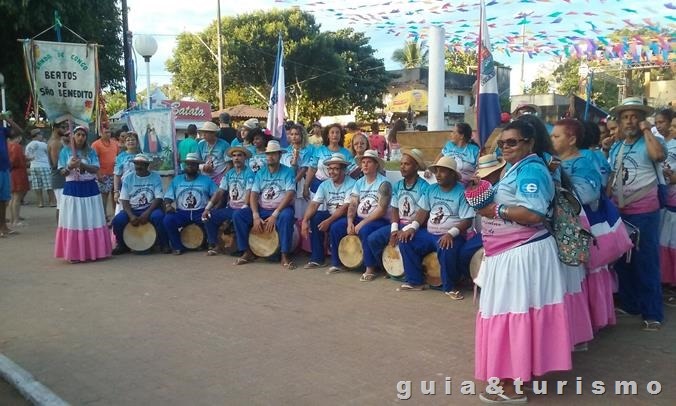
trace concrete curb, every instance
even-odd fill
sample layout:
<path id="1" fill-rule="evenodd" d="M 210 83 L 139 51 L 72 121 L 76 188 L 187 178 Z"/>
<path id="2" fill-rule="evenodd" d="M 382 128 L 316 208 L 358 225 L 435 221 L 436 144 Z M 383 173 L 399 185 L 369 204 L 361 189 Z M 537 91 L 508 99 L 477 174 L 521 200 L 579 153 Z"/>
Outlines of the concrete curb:
<path id="1" fill-rule="evenodd" d="M 69 404 L 64 401 L 57 395 L 48 388 L 39 382 L 29 373 L 4 355 L 0 354 L 0 377 L 4 378 L 8 383 L 18 390 L 23 397 L 34 405 L 45 406 L 68 406 Z"/>

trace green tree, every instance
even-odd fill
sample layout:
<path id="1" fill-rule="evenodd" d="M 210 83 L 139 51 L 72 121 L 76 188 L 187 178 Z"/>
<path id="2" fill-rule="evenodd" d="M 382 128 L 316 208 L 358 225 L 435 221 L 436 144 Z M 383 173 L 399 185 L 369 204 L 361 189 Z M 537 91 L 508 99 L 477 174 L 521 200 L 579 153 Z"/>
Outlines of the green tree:
<path id="1" fill-rule="evenodd" d="M 61 23 L 75 31 L 88 41 L 103 45 L 99 52 L 99 73 L 102 87 L 109 87 L 117 90 L 121 90 L 124 72 L 122 63 L 121 18 L 118 0 L 67 0 L 53 1 L 31 0 L 14 1 L 0 0 L 0 16 L 2 16 L 3 27 L 0 31 L 0 68 L 5 77 L 7 92 L 7 101 L 9 109 L 16 111 L 24 111 L 29 97 L 29 90 L 22 58 L 21 44 L 17 42 L 17 38 L 32 38 L 43 30 L 54 24 L 54 12 L 59 11 Z M 83 42 L 66 29 L 62 28 L 62 41 L 67 42 Z M 56 36 L 53 29 L 37 38 L 48 41 L 56 41 Z M 23 119 L 16 114 L 14 118 Z"/>
<path id="2" fill-rule="evenodd" d="M 368 46 L 368 38 L 349 30 L 321 33 L 312 15 L 295 9 L 264 12 L 260 11 L 221 19 L 222 31 L 227 34 L 223 47 L 223 72 L 228 104 L 232 102 L 254 104 L 266 109 L 275 62 L 278 34 L 282 36 L 284 44 L 286 96 L 288 117 L 294 120 L 308 120 L 330 112 L 344 113 L 354 108 L 369 109 L 378 104 L 371 97 L 378 99 L 385 90 L 388 81 L 382 61 L 373 57 L 374 50 Z M 218 98 L 217 64 L 211 53 L 195 35 L 199 35 L 209 48 L 216 49 L 216 29 L 215 22 L 198 34 L 181 34 L 172 58 L 167 62 L 167 68 L 173 75 L 173 83 L 183 94 L 214 103 Z"/>
<path id="3" fill-rule="evenodd" d="M 550 85 L 549 80 L 543 77 L 537 77 L 527 88 L 524 94 L 546 94 L 550 92 Z"/>
<path id="4" fill-rule="evenodd" d="M 419 42 L 417 40 L 407 40 L 402 48 L 394 51 L 391 58 L 394 62 L 398 63 L 405 69 L 409 69 L 423 67 L 428 65 L 428 50 L 424 42 Z"/>
<path id="5" fill-rule="evenodd" d="M 104 92 L 103 95 L 105 101 L 106 109 L 107 113 L 109 117 L 125 109 L 126 107 L 126 97 L 125 93 L 121 92 Z"/>
<path id="6" fill-rule="evenodd" d="M 465 52 L 452 49 L 448 49 L 445 53 L 445 68 L 447 72 L 466 74 L 470 73 L 470 70 L 476 71 L 478 65 L 477 52 Z"/>

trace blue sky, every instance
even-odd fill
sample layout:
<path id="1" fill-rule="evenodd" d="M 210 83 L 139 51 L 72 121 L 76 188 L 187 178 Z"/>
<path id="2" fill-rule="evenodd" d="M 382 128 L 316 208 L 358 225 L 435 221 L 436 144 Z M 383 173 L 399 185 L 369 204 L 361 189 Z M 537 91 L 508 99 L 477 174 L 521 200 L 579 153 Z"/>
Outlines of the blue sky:
<path id="1" fill-rule="evenodd" d="M 532 81 L 540 72 L 551 70 L 553 55 L 541 53 L 548 50 L 547 44 L 561 45 L 556 40 L 570 34 L 584 38 L 602 38 L 607 31 L 633 24 L 655 23 L 674 31 L 673 9 L 676 2 L 636 0 L 487 0 L 487 16 L 492 26 L 489 30 L 495 49 L 495 59 L 512 66 L 512 94 L 518 93 L 521 68 L 521 52 L 509 52 L 508 43 L 516 44 L 515 34 L 520 34 L 523 19 L 520 13 L 525 14 L 528 45 L 545 45 L 525 59 L 524 76 Z M 391 59 L 392 51 L 401 47 L 406 39 L 417 36 L 424 39 L 427 27 L 432 24 L 444 25 L 448 43 L 462 47 L 474 35 L 478 21 L 478 1 L 410 0 L 343 0 L 339 2 L 331 0 L 251 0 L 245 1 L 221 0 L 221 15 L 226 16 L 254 11 L 297 6 L 314 14 L 324 30 L 334 30 L 349 27 L 365 32 L 371 39 L 371 44 L 388 69 L 399 68 Z M 182 32 L 200 32 L 216 18 L 217 0 L 166 0 L 160 1 L 128 0 L 130 29 L 134 33 L 154 35 L 158 42 L 158 52 L 151 60 L 151 80 L 155 83 L 169 83 L 171 78 L 165 67 L 165 63 L 172 53 L 177 35 Z M 145 69 L 140 68 L 138 80 L 139 90 L 145 87 Z"/>

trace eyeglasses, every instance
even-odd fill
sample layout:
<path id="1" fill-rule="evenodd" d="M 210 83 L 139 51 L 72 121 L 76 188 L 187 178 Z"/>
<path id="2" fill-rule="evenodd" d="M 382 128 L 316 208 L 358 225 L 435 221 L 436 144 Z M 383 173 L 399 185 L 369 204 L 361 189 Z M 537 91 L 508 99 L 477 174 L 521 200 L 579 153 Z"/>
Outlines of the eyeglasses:
<path id="1" fill-rule="evenodd" d="M 521 139 L 516 139 L 498 140 L 497 142 L 497 146 L 502 149 L 506 146 L 512 148 L 517 146 L 519 142 L 527 142 L 528 140 L 524 138 L 519 138 Z"/>

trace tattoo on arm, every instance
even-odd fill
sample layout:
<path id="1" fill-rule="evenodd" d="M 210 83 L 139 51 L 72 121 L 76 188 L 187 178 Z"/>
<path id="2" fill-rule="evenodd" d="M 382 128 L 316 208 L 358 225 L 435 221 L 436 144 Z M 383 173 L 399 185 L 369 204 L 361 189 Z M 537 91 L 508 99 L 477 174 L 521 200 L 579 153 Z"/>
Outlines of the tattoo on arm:
<path id="1" fill-rule="evenodd" d="M 348 219 L 354 219 L 356 216 L 358 203 L 357 198 L 358 197 L 352 196 L 348 207 L 347 214 Z"/>
<path id="2" fill-rule="evenodd" d="M 378 190 L 378 203 L 379 207 L 386 211 L 389 206 L 391 201 L 392 195 L 392 185 L 388 182 L 383 182 L 380 186 Z"/>

